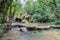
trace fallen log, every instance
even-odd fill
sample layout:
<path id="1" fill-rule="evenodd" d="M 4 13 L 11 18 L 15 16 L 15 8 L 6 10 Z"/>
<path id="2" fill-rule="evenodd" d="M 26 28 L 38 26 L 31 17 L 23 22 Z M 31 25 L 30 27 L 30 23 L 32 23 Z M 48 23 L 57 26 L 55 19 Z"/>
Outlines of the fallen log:
<path id="1" fill-rule="evenodd" d="M 32 22 L 32 24 L 30 23 L 31 24 L 21 23 L 12 23 L 11 27 L 12 26 L 13 27 L 17 27 L 21 28 L 22 27 L 26 27 L 27 30 L 50 30 L 51 28 L 54 29 L 60 29 L 60 25 L 42 25 L 34 24 L 34 26 Z"/>
<path id="2" fill-rule="evenodd" d="M 51 24 L 50 29 L 52 28 L 53 29 L 60 29 L 60 25 L 52 25 Z"/>

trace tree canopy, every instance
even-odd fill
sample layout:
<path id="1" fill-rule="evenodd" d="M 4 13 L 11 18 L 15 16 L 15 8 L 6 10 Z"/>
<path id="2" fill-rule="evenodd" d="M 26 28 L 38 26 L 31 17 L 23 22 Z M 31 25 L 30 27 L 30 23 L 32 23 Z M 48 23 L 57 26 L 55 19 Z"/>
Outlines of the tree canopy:
<path id="1" fill-rule="evenodd" d="M 6 22 L 9 17 L 11 19 L 15 17 L 20 17 L 21 19 L 22 15 L 27 14 L 27 16 L 30 15 L 29 19 L 26 19 L 26 20 L 28 20 L 28 22 L 37 22 L 38 23 L 38 22 L 44 22 L 45 23 L 45 22 L 54 22 L 60 20 L 60 0 L 3 0 L 3 1 L 2 0 L 0 1 L 0 14 L 2 15 L 0 17 L 2 17 L 0 18 L 1 20 L 0 21 L 1 21 L 1 24 L 2 22 Z M 5 18 L 6 20 L 4 20 Z M 23 18 L 22 18 L 23 21 Z M 7 18 L 7 19 L 6 18 Z M 25 18 L 24 18 L 25 19 Z"/>

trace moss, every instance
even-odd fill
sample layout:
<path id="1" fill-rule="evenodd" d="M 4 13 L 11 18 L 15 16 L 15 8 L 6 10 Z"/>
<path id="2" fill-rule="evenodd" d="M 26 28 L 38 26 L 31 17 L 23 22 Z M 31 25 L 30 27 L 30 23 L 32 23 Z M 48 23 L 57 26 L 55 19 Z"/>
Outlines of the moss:
<path id="1" fill-rule="evenodd" d="M 3 27 L 2 29 L 2 25 L 0 25 L 0 37 L 2 37 L 4 32 Z"/>

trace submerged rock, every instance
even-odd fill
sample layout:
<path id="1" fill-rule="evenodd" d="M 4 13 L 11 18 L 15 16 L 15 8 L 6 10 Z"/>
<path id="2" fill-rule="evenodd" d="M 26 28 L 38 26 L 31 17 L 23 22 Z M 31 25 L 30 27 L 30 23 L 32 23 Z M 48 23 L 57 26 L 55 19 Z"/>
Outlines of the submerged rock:
<path id="1" fill-rule="evenodd" d="M 21 27 L 20 30 L 22 32 L 27 32 L 27 28 L 25 27 Z"/>

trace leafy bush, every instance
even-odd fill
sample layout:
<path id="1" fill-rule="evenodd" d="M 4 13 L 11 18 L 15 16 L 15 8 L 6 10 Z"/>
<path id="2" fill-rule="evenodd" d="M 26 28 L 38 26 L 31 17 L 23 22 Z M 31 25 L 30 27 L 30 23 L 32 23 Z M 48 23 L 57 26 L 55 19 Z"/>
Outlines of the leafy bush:
<path id="1" fill-rule="evenodd" d="M 48 16 L 46 15 L 44 15 L 36 13 L 32 15 L 30 19 L 31 22 L 47 22 L 48 20 Z"/>
<path id="2" fill-rule="evenodd" d="M 39 14 L 40 15 L 36 14 L 33 14 L 30 19 L 31 22 L 37 22 L 41 19 L 41 15 Z"/>
<path id="3" fill-rule="evenodd" d="M 55 21 L 55 25 L 60 25 L 60 20 L 56 22 Z"/>

